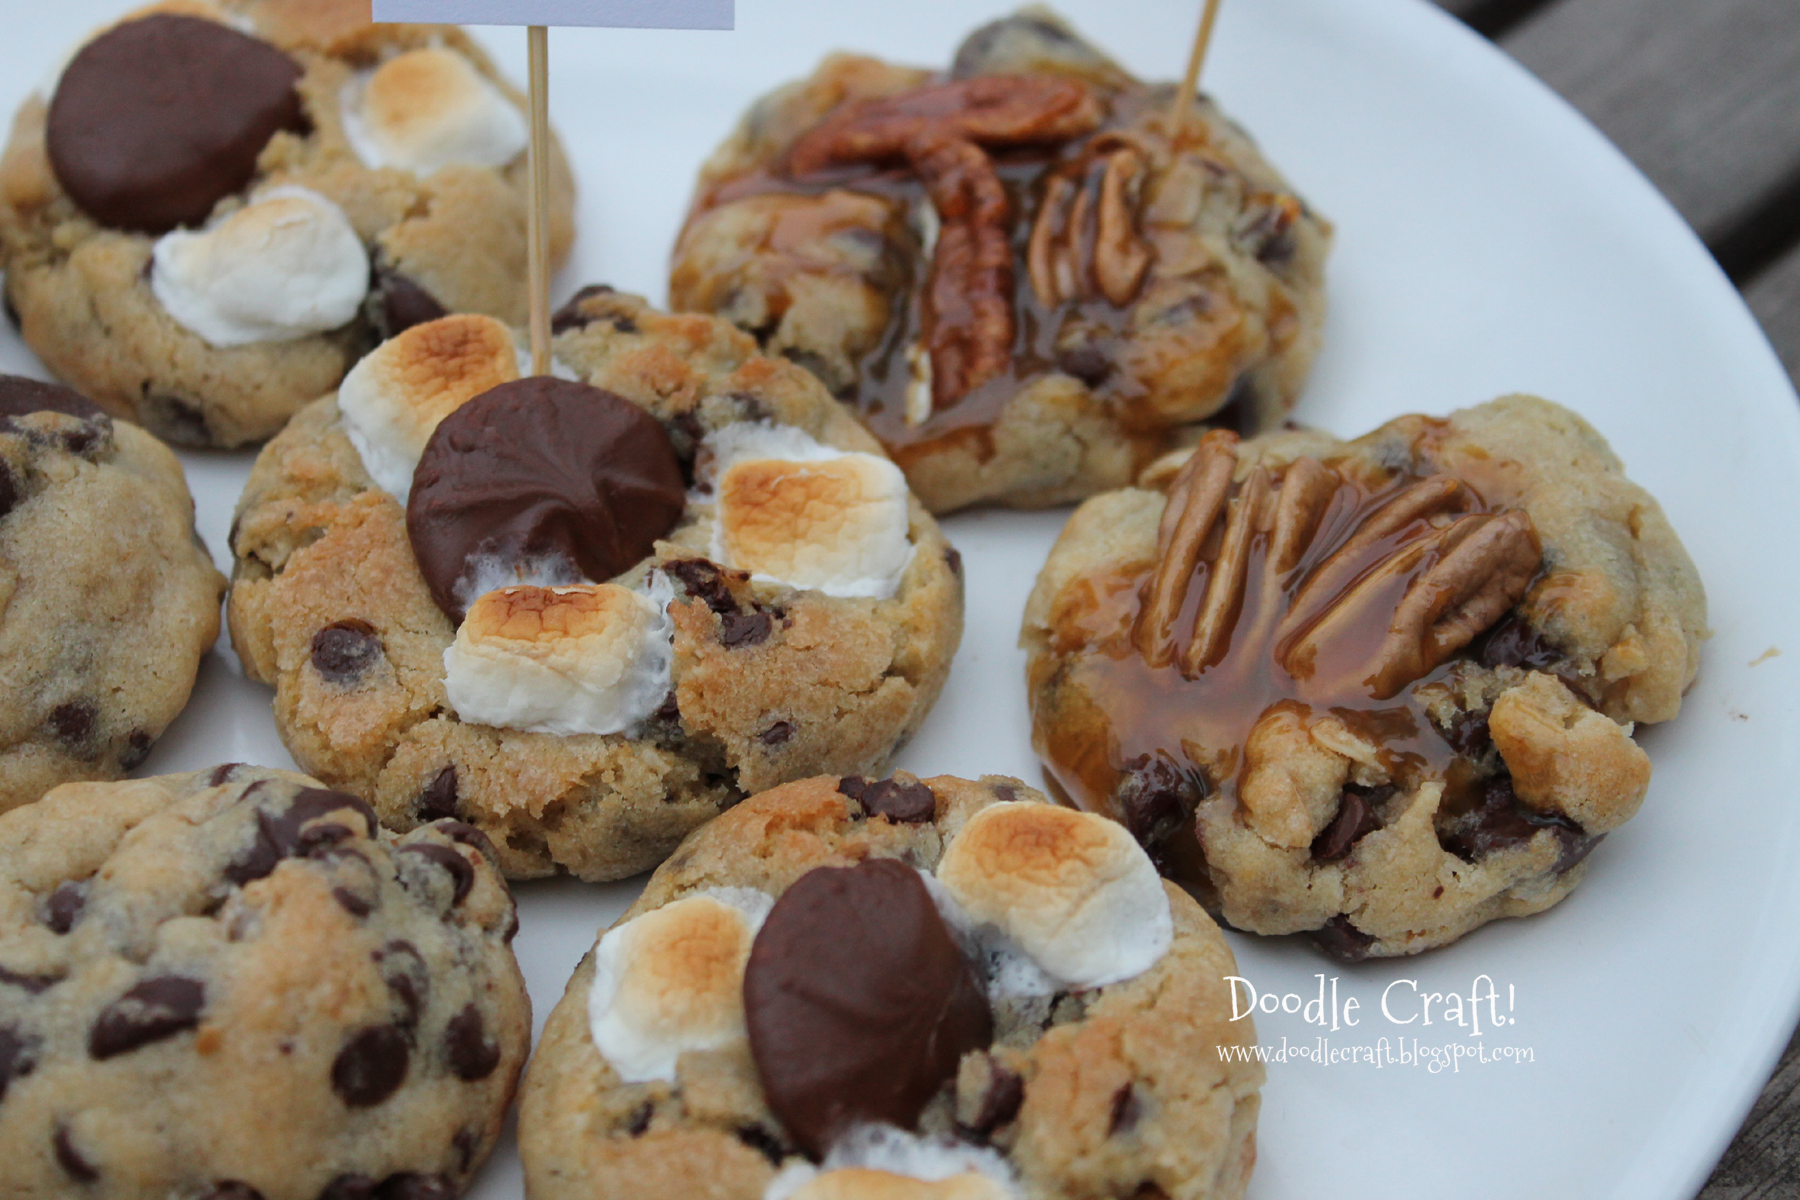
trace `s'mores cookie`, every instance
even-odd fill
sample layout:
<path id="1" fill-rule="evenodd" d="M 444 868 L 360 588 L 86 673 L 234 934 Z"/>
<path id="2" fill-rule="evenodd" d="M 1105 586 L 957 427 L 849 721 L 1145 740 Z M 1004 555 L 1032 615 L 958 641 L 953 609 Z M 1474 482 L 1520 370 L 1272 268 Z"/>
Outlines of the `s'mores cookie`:
<path id="1" fill-rule="evenodd" d="M 899 66 L 848 53 L 829 56 L 811 76 L 761 97 L 704 168 L 673 257 L 670 294 L 674 307 L 720 314 L 756 336 L 766 350 L 808 366 L 877 435 L 930 509 L 939 513 L 982 502 L 1037 508 L 1124 485 L 1155 456 L 1192 440 L 1201 421 L 1254 431 L 1276 427 L 1296 401 L 1319 344 L 1325 309 L 1323 273 L 1332 230 L 1212 101 L 1200 97 L 1178 128 L 1170 115 L 1176 87 L 1137 80 L 1046 10 L 1035 7 L 977 29 L 962 43 L 946 72 Z"/>
<path id="2" fill-rule="evenodd" d="M 1699 666 L 1706 598 L 1692 561 L 1654 499 L 1630 480 L 1602 437 L 1573 413 L 1536 397 L 1512 396 L 1441 418 L 1403 416 L 1352 442 L 1306 430 L 1243 441 L 1222 430 L 1152 468 L 1142 486 L 1095 497 L 1076 510 L 1039 578 L 1024 619 L 1035 746 L 1055 779 L 1077 805 L 1118 818 L 1176 875 L 1203 891 L 1229 925 L 1263 934 L 1307 933 L 1340 960 L 1409 954 L 1450 943 L 1488 921 L 1544 911 L 1571 893 L 1599 841 L 1638 812 L 1650 783 L 1651 760 L 1634 738 L 1638 724 L 1674 719 Z"/>
<path id="3" fill-rule="evenodd" d="M 1163 879 L 1129 833 L 1104 817 L 1057 807 L 1013 779 L 900 776 L 884 780 L 816 777 L 757 795 L 687 839 L 577 969 L 544 1031 L 521 1094 L 520 1143 L 529 1194 L 543 1200 L 619 1194 L 654 1200 L 703 1194 L 723 1200 L 1064 1200 L 1161 1196 L 1194 1200 L 1242 1196 L 1254 1162 L 1261 1065 L 1221 1051 L 1254 1043 L 1252 1019 L 1232 1020 L 1226 978 L 1238 970 L 1224 937 L 1193 898 Z"/>
<path id="4" fill-rule="evenodd" d="M 14 376 L 0 376 L 0 812 L 35 800 L 58 783 L 116 779 L 140 766 L 189 698 L 202 658 L 215 643 L 225 582 L 195 531 L 193 500 L 180 464 L 166 446 L 133 424 L 112 418 L 69 388 Z"/>
<path id="5" fill-rule="evenodd" d="M 307 771 L 367 799 L 393 829 L 451 815 L 484 829 L 515 878 L 567 871 L 588 879 L 620 878 L 655 865 L 687 833 L 748 794 L 819 771 L 873 771 L 913 733 L 941 688 L 961 632 L 961 561 L 878 447 L 800 367 L 757 354 L 751 340 L 715 318 L 668 316 L 608 289 L 588 289 L 556 317 L 557 377 L 521 377 L 514 337 L 493 318 L 462 314 L 411 327 L 363 358 L 335 395 L 311 404 L 257 459 L 234 529 L 235 579 L 228 610 L 234 642 L 250 676 L 275 686 L 275 718 L 290 749 Z"/>
<path id="6" fill-rule="evenodd" d="M 332 389 L 371 344 L 406 327 L 454 311 L 483 312 L 517 324 L 525 319 L 526 122 L 523 97 L 502 79 L 477 45 L 455 27 L 369 23 L 367 6 L 335 0 L 173 0 L 136 10 L 80 46 L 48 91 L 25 101 L 0 164 L 0 245 L 4 246 L 8 306 L 25 340 L 51 369 L 110 411 L 177 443 L 230 447 L 267 438 L 303 404 Z M 560 262 L 572 241 L 573 182 L 559 148 L 551 147 L 551 254 Z"/>
<path id="7" fill-rule="evenodd" d="M 232 764 L 192 773 L 124 782 L 68 784 L 0 820 L 0 1189 L 12 1197 L 114 1196 L 124 1200 L 446 1200 L 461 1195 L 499 1137 L 529 1045 L 531 1008 L 510 943 L 518 927 L 512 899 L 483 836 L 460 822 L 440 821 L 400 838 L 381 830 L 366 803 L 295 774 Z"/>

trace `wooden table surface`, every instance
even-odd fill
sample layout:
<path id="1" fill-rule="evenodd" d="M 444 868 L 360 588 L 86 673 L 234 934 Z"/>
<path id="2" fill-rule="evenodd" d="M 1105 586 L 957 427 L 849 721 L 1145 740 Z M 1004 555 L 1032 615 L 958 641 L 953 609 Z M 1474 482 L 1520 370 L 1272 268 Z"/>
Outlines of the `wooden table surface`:
<path id="1" fill-rule="evenodd" d="M 1624 151 L 1687 219 L 1743 294 L 1795 380 L 1800 385 L 1800 0 L 1437 0 L 1440 4 L 1496 43 L 1572 103 Z M 1800 1037 L 1797 1032 L 1749 1116 L 1701 1192 L 1698 1200 L 1771 1200 L 1800 1197 Z"/>

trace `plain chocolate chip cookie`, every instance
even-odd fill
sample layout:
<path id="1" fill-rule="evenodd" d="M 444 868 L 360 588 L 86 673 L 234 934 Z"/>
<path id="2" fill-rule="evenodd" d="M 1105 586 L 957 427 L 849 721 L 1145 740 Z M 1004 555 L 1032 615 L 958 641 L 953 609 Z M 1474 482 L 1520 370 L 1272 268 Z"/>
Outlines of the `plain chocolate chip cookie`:
<path id="1" fill-rule="evenodd" d="M 0 812 L 36 799 L 58 783 L 117 778 L 138 766 L 187 702 L 201 660 L 217 638 L 224 582 L 194 530 L 194 508 L 180 464 L 164 445 L 132 424 L 114 420 L 68 388 L 0 375 Z"/>
<path id="2" fill-rule="evenodd" d="M 1225 977 L 1237 971 L 1225 938 L 1196 902 L 1160 878 L 1126 831 L 1106 819 L 1053 805 L 1014 779 L 900 776 L 885 780 L 816 778 L 756 796 L 690 837 L 577 969 L 540 1042 L 522 1096 L 520 1135 L 529 1193 L 540 1200 L 612 1195 L 642 1198 L 975 1200 L 1241 1197 L 1253 1164 L 1262 1067 L 1219 1053 L 1255 1041 L 1251 1020 L 1231 1021 Z"/>
<path id="3" fill-rule="evenodd" d="M 1650 760 L 1632 737 L 1636 723 L 1674 719 L 1698 669 L 1706 600 L 1693 564 L 1655 500 L 1627 478 L 1603 438 L 1573 413 L 1535 397 L 1511 396 L 1440 419 L 1407 415 L 1351 442 L 1304 430 L 1246 441 L 1211 432 L 1195 452 L 1158 463 L 1141 486 L 1093 498 L 1075 512 L 1038 580 L 1024 620 L 1035 743 L 1054 778 L 1077 804 L 1120 819 L 1177 875 L 1209 891 L 1229 925 L 1267 935 L 1307 931 L 1340 959 L 1409 954 L 1451 942 L 1492 919 L 1540 913 L 1574 889 L 1597 842 L 1638 812 L 1650 779 Z"/>
<path id="4" fill-rule="evenodd" d="M 129 1200 L 447 1200 L 459 1194 L 497 1139 L 529 1044 L 530 1007 L 509 943 L 516 926 L 512 900 L 482 835 L 448 820 L 399 838 L 380 831 L 366 804 L 291 773 L 226 765 L 207 771 L 121 783 L 68 785 L 0 819 L 0 1193 L 18 1198 L 99 1195 Z"/>

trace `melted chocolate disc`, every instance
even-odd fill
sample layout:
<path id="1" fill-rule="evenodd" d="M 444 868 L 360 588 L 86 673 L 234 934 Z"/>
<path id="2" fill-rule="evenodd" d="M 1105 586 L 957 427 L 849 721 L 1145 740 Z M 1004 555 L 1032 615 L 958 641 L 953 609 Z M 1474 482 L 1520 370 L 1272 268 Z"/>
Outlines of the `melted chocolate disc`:
<path id="1" fill-rule="evenodd" d="M 800 1146 L 820 1158 L 838 1134 L 858 1122 L 883 1122 L 911 1129 L 928 1101 L 955 1076 L 962 1054 L 990 1044 L 992 1017 L 981 984 L 915 870 L 894 859 L 872 859 L 852 868 L 818 868 L 801 877 L 779 898 L 753 943 L 745 973 L 744 996 L 750 1048 L 771 1108 Z"/>
<path id="2" fill-rule="evenodd" d="M 105 226 L 153 234 L 205 221 L 219 200 L 241 189 L 251 180 L 261 150 L 278 130 L 303 128 L 301 101 L 294 87 L 303 72 L 294 60 L 267 43 L 212 20 L 164 13 L 126 22 L 97 37 L 78 52 L 63 73 L 47 114 L 46 149 L 58 180 L 79 207 Z"/>
<path id="3" fill-rule="evenodd" d="M 0 419 L 25 415 L 43 411 L 54 411 L 86 420 L 101 420 L 106 415 L 94 402 L 70 388 L 14 375 L 0 375 Z"/>
<path id="4" fill-rule="evenodd" d="M 665 429 L 651 414 L 614 393 L 580 383 L 542 376 L 510 381 L 479 395 L 439 423 L 416 467 L 408 504 L 407 527 L 415 557 L 436 603 L 458 623 L 471 596 L 458 598 L 457 586 L 477 559 L 492 558 L 504 563 L 551 559 L 563 561 L 590 580 L 604 581 L 634 566 L 679 521 L 686 501 L 681 468 Z"/>

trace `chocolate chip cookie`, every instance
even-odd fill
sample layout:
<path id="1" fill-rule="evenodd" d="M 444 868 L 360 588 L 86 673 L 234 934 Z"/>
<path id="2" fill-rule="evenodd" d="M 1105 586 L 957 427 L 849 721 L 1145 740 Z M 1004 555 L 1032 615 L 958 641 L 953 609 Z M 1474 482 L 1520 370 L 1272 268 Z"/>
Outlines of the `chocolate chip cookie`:
<path id="1" fill-rule="evenodd" d="M 975 1200 L 1242 1196 L 1254 1159 L 1261 1065 L 1224 1061 L 1220 1049 L 1254 1042 L 1251 1019 L 1232 1022 L 1225 978 L 1237 970 L 1221 932 L 1187 893 L 1159 879 L 1147 855 L 1117 823 L 1050 804 L 1016 780 L 897 777 L 886 780 L 819 778 L 789 784 L 749 800 L 688 839 L 581 964 L 548 1022 L 521 1094 L 520 1142 L 529 1194 L 542 1200 L 608 1195 L 656 1198 L 704 1194 L 719 1200 Z"/>
<path id="2" fill-rule="evenodd" d="M 139 765 L 188 700 L 201 660 L 217 638 L 224 582 L 194 529 L 194 506 L 179 462 L 165 446 L 132 424 L 114 420 L 69 388 L 0 375 L 0 812 L 34 800 L 61 782 L 118 778 Z"/>
<path id="3" fill-rule="evenodd" d="M 454 27 L 369 24 L 367 3 L 335 0 L 169 0 L 99 32 L 73 55 L 48 97 L 34 94 L 19 111 L 0 168 L 0 233 L 9 303 L 25 340 L 51 370 L 108 409 L 178 444 L 231 447 L 269 437 L 303 404 L 334 388 L 349 367 L 379 338 L 449 311 L 482 311 L 516 323 L 525 320 L 526 123 L 523 96 L 504 81 L 475 43 Z M 560 262 L 572 241 L 573 180 L 559 149 L 552 149 L 551 253 Z"/>
<path id="4" fill-rule="evenodd" d="M 1209 891 L 1225 922 L 1261 934 L 1310 933 L 1340 959 L 1407 954 L 1443 945 L 1496 918 L 1537 914 L 1570 894 L 1597 842 L 1638 812 L 1650 779 L 1650 760 L 1632 737 L 1637 724 L 1673 719 L 1698 669 L 1706 600 L 1693 564 L 1653 497 L 1629 481 L 1604 439 L 1576 415 L 1539 398 L 1514 395 L 1440 419 L 1407 415 L 1353 442 L 1306 430 L 1241 442 L 1227 432 L 1208 433 L 1196 451 L 1157 463 L 1141 486 L 1095 497 L 1076 510 L 1037 582 L 1024 621 L 1035 744 L 1053 777 L 1078 805 L 1122 820 L 1173 874 Z"/>
<path id="5" fill-rule="evenodd" d="M 1324 313 L 1323 266 L 1332 231 L 1216 106 L 1202 98 L 1176 128 L 1171 112 L 1176 87 L 1139 82 L 1044 9 L 1032 9 L 980 28 L 961 45 L 947 74 L 846 55 L 829 57 L 811 77 L 763 97 L 703 169 L 694 203 L 675 251 L 670 292 L 674 307 L 721 314 L 757 336 L 766 350 L 808 366 L 884 443 L 930 510 L 939 513 L 982 502 L 1034 508 L 1124 485 L 1154 456 L 1193 437 L 1199 421 L 1256 431 L 1276 426 L 1295 402 L 1318 346 Z"/>
<path id="6" fill-rule="evenodd" d="M 200 772 L 121 783 L 67 785 L 0 820 L 0 1192 L 21 1198 L 102 1194 L 127 1200 L 446 1200 L 459 1194 L 496 1140 L 529 1045 L 530 1007 L 509 943 L 516 926 L 512 901 L 482 835 L 460 822 L 441 821 L 401 838 L 381 832 L 365 803 L 290 773 L 230 765 Z"/>
<path id="7" fill-rule="evenodd" d="M 461 314 L 411 328 L 358 363 L 336 395 L 309 406 L 260 454 L 238 511 L 229 615 L 234 644 L 250 676 L 275 686 L 275 720 L 298 763 L 315 775 L 369 800 L 391 829 L 453 815 L 487 832 L 512 878 L 567 871 L 589 880 L 621 878 L 659 863 L 687 833 L 750 793 L 822 771 L 872 771 L 915 731 L 941 689 L 961 633 L 961 561 L 877 445 L 801 367 L 757 354 L 753 341 L 718 318 L 661 314 L 635 298 L 592 287 L 556 317 L 558 377 L 520 378 L 514 335 L 490 318 Z"/>

